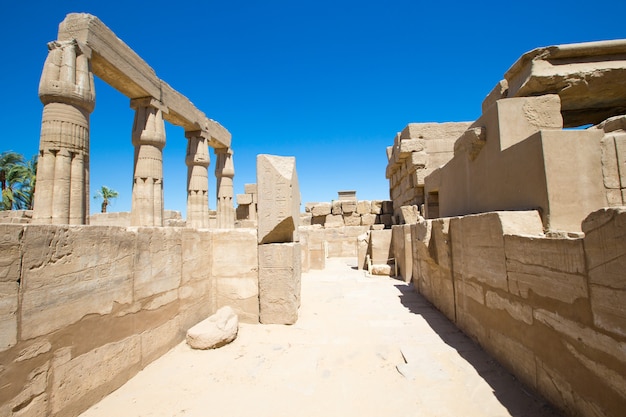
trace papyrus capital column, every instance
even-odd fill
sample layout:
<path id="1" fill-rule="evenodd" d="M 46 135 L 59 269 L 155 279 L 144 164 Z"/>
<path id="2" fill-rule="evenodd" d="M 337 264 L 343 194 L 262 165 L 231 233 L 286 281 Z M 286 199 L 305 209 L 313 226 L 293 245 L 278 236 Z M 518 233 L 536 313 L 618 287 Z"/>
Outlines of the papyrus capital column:
<path id="1" fill-rule="evenodd" d="M 184 133 L 188 141 L 187 151 L 185 161 L 188 168 L 187 185 L 187 226 L 197 228 L 205 228 L 209 227 L 208 186 L 208 167 L 210 164 L 210 157 L 208 148 L 209 134 L 202 131 L 189 131 Z"/>
<path id="2" fill-rule="evenodd" d="M 39 87 L 39 96 L 44 106 L 42 120 L 37 178 L 37 191 L 34 197 L 34 223 L 66 224 L 87 224 L 89 209 L 89 119 L 95 105 L 95 93 L 93 75 L 91 68 L 91 49 L 75 40 L 61 42 L 57 41 L 48 44 L 49 52 L 44 65 Z"/>
<path id="3" fill-rule="evenodd" d="M 235 210 L 233 204 L 233 180 L 235 173 L 233 161 L 233 151 L 229 148 L 216 148 L 215 151 L 217 161 L 215 172 L 217 180 L 217 224 L 218 228 L 227 229 L 234 228 L 235 216 Z"/>
<path id="4" fill-rule="evenodd" d="M 134 165 L 134 173 L 131 212 L 131 226 L 163 226 L 163 183 L 162 152 L 166 139 L 163 115 L 168 110 L 157 99 L 149 98 L 131 99 L 131 108 L 135 109 L 135 114 L 132 133 L 132 142 L 135 148 Z"/>

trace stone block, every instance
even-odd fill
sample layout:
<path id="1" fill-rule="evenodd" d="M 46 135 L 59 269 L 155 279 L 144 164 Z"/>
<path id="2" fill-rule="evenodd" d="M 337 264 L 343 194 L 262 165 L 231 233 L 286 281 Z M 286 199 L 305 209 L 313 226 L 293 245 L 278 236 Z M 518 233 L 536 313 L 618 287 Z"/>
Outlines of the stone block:
<path id="1" fill-rule="evenodd" d="M 21 258 L 20 249 L 20 243 L 24 231 L 24 227 L 19 225 L 0 224 L 0 282 L 13 282 L 17 283 L 20 277 Z"/>
<path id="2" fill-rule="evenodd" d="M 244 184 L 244 193 L 249 194 L 257 194 L 257 184 Z"/>
<path id="3" fill-rule="evenodd" d="M 236 198 L 238 206 L 239 205 L 248 205 L 252 204 L 252 195 L 250 194 L 237 194 Z"/>
<path id="4" fill-rule="evenodd" d="M 626 337 L 626 290 L 596 285 L 590 285 L 591 301 L 591 308 L 595 326 L 622 337 Z M 621 270 L 623 274 L 626 262 L 623 262 Z"/>
<path id="5" fill-rule="evenodd" d="M 500 222 L 496 212 L 480 215 L 468 216 L 452 219 L 450 223 L 450 233 L 452 237 L 453 270 L 462 280 L 473 279 L 498 289 L 508 290 L 507 277 L 504 248 L 504 241 Z"/>
<path id="6" fill-rule="evenodd" d="M 382 206 L 383 202 L 380 200 L 373 200 L 371 203 L 371 214 L 382 214 Z"/>
<path id="7" fill-rule="evenodd" d="M 332 213 L 332 208 L 331 203 L 325 202 L 321 202 L 323 203 L 316 203 L 312 206 L 311 211 L 311 212 L 314 217 L 319 216 L 326 216 Z"/>
<path id="8" fill-rule="evenodd" d="M 381 214 L 393 214 L 393 201 L 382 201 L 381 212 Z"/>
<path id="9" fill-rule="evenodd" d="M 509 286 L 509 292 L 527 299 L 530 293 L 540 296 L 571 303 L 580 298 L 588 298 L 587 285 L 585 275 L 585 262 L 582 239 L 560 239 L 509 235 L 504 237 Z"/>
<path id="10" fill-rule="evenodd" d="M 161 325 L 150 329 L 141 334 L 141 355 L 142 367 L 146 366 L 153 361 L 160 357 L 176 345 L 182 340 L 183 331 L 180 328 L 180 324 L 179 315 Z"/>
<path id="11" fill-rule="evenodd" d="M 335 215 L 339 215 L 343 214 L 342 205 L 342 201 L 340 200 L 334 200 L 332 203 L 332 205 L 331 214 Z"/>
<path id="12" fill-rule="evenodd" d="M 301 213 L 300 216 L 300 226 L 310 226 L 312 223 L 312 216 L 310 212 L 308 213 Z"/>
<path id="13" fill-rule="evenodd" d="M 341 202 L 342 210 L 343 214 L 350 214 L 356 212 L 357 207 L 357 203 L 356 200 L 346 200 Z"/>
<path id="14" fill-rule="evenodd" d="M 300 205 L 300 197 L 295 158 L 270 155 L 257 155 L 258 216 L 258 244 L 290 242 L 298 241 L 298 233 Z"/>
<path id="15" fill-rule="evenodd" d="M 420 217 L 419 209 L 418 209 L 417 205 L 410 205 L 406 206 L 401 206 L 400 209 L 401 214 L 401 218 L 404 224 L 413 224 L 417 223 Z"/>
<path id="16" fill-rule="evenodd" d="M 27 339 L 46 334 L 77 322 L 87 315 L 94 314 L 108 314 L 118 304 L 130 304 L 133 300 L 133 267 L 136 239 L 135 234 L 124 229 L 112 227 L 80 226 L 31 226 L 25 229 L 23 240 L 23 275 L 21 284 L 22 296 L 21 338 Z M 167 262 L 170 256 L 160 255 L 165 258 L 154 264 L 157 266 Z M 149 251 L 141 255 L 149 258 Z M 178 261 L 178 270 L 180 271 L 180 255 Z M 179 271 L 175 276 L 179 278 Z"/>
<path id="17" fill-rule="evenodd" d="M 342 215 L 338 215 L 328 214 L 325 219 L 324 226 L 328 228 L 335 227 L 342 227 L 346 224 L 344 222 L 344 218 Z"/>
<path id="18" fill-rule="evenodd" d="M 363 233 L 357 237 L 357 269 L 361 270 L 367 268 L 366 260 L 366 256 L 368 251 L 369 241 L 369 233 Z"/>
<path id="19" fill-rule="evenodd" d="M 375 214 L 364 214 L 360 216 L 361 221 L 361 225 L 366 226 L 370 226 L 376 223 L 377 215 Z"/>
<path id="20" fill-rule="evenodd" d="M 392 214 L 382 214 L 378 216 L 377 224 L 378 223 L 383 224 L 386 228 L 390 228 L 394 223 Z"/>
<path id="21" fill-rule="evenodd" d="M 93 403 L 120 386 L 140 369 L 141 351 L 140 335 L 134 335 L 125 339 L 101 346 L 72 359 L 69 347 L 63 355 L 57 354 L 53 363 L 51 387 L 51 410 L 54 415 L 70 408 L 78 408 L 81 402 L 84 407 Z"/>
<path id="22" fill-rule="evenodd" d="M 146 228 L 137 229 L 137 244 L 134 265 L 134 301 L 150 297 L 154 295 L 177 289 L 181 282 L 182 260 L 182 229 L 174 228 Z"/>
<path id="23" fill-rule="evenodd" d="M 197 324 L 187 331 L 186 340 L 187 344 L 194 349 L 213 349 L 221 347 L 231 342 L 236 338 L 238 331 L 238 317 L 232 308 L 226 306 L 221 308 L 213 315 Z"/>
<path id="24" fill-rule="evenodd" d="M 17 343 L 17 323 L 18 295 L 19 287 L 17 282 L 0 282 L 0 352 L 8 349 Z"/>
<path id="25" fill-rule="evenodd" d="M 368 251 L 372 264 L 387 264 L 389 259 L 393 258 L 392 233 L 392 229 L 386 229 L 384 230 L 374 230 L 370 231 L 370 245 Z"/>
<path id="26" fill-rule="evenodd" d="M 344 222 L 345 226 L 360 226 L 361 224 L 361 216 L 354 212 L 350 214 L 344 214 L 343 217 Z"/>
<path id="27" fill-rule="evenodd" d="M 371 201 L 367 200 L 362 200 L 357 202 L 357 205 L 356 212 L 361 215 L 368 214 L 372 213 L 371 212 L 371 208 L 372 206 Z"/>
<path id="28" fill-rule="evenodd" d="M 282 244 L 271 244 L 259 245 L 259 301 L 260 321 L 264 324 L 293 324 L 297 321 L 300 302 L 301 276 L 300 259 L 301 261 L 300 247 L 299 243 L 286 243 Z"/>
<path id="29" fill-rule="evenodd" d="M 612 189 L 621 189 L 621 184 L 619 170 L 619 165 L 617 157 L 615 139 L 613 134 L 603 136 L 601 144 L 601 158 L 603 178 L 605 188 Z"/>
<path id="30" fill-rule="evenodd" d="M 487 291 L 485 295 L 486 307 L 492 310 L 503 310 L 507 312 L 512 319 L 523 322 L 528 325 L 533 325 L 532 307 L 528 304 L 524 304 L 501 296 L 497 293 L 492 291 Z"/>

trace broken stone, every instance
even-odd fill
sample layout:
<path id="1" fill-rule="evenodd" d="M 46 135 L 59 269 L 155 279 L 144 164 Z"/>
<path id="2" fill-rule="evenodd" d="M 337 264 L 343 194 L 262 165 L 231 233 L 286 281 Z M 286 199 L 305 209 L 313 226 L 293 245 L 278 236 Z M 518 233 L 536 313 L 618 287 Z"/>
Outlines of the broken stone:
<path id="1" fill-rule="evenodd" d="M 205 320 L 197 324 L 188 330 L 186 338 L 187 344 L 194 349 L 212 349 L 221 347 L 231 342 L 236 338 L 238 330 L 238 317 L 230 306 L 226 306 L 219 309 L 216 313 Z"/>

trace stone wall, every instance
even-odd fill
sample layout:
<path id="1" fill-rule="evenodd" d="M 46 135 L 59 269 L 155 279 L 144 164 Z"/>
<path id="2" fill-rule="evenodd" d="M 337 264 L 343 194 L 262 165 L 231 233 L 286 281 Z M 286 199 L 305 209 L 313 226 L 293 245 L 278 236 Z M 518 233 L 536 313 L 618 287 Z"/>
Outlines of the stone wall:
<path id="1" fill-rule="evenodd" d="M 0 416 L 75 416 L 120 386 L 148 364 L 184 339 L 186 330 L 224 305 L 234 306 L 242 321 L 258 322 L 257 236 L 255 230 L 203 231 L 179 228 L 130 228 L 98 226 L 0 225 L 0 381 Z"/>
<path id="2" fill-rule="evenodd" d="M 394 223 L 393 213 L 394 207 L 392 201 L 376 200 L 335 200 L 331 202 L 310 202 L 305 204 L 305 213 L 301 214 L 300 224 L 304 226 L 315 225 L 319 225 L 328 228 L 350 226 L 370 226 L 376 224 L 383 224 L 389 229 Z"/>
<path id="3" fill-rule="evenodd" d="M 409 234 L 411 238 L 402 240 L 411 244 L 395 248 L 395 259 L 406 259 L 408 250 L 412 256 L 412 277 L 415 288 L 521 380 L 570 415 L 591 416 L 620 416 L 626 407 L 626 274 L 626 207 L 598 210 L 587 217 L 582 224 L 584 238 L 563 234 L 547 238 L 542 232 L 543 226 L 538 212 L 495 212 L 461 217 L 426 220 L 414 225 L 393 226 L 398 235 Z"/>

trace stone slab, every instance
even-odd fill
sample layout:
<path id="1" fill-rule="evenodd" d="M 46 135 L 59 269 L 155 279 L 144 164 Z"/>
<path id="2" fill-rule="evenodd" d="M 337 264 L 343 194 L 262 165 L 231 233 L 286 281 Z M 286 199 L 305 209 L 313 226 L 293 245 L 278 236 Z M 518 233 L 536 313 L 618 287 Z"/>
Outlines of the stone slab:
<path id="1" fill-rule="evenodd" d="M 296 169 L 296 162 L 294 157 L 285 157 L 270 155 L 257 155 L 258 218 L 258 244 L 293 242 L 298 241 L 298 234 L 300 203 L 300 194 Z"/>
<path id="2" fill-rule="evenodd" d="M 301 251 L 299 243 L 286 243 L 282 244 L 269 244 L 259 245 L 259 311 L 261 324 L 293 324 L 297 321 L 300 302 L 301 278 Z"/>

